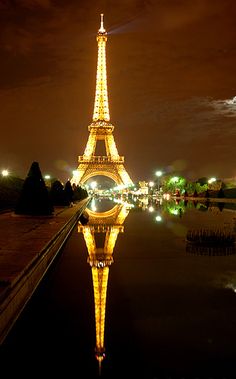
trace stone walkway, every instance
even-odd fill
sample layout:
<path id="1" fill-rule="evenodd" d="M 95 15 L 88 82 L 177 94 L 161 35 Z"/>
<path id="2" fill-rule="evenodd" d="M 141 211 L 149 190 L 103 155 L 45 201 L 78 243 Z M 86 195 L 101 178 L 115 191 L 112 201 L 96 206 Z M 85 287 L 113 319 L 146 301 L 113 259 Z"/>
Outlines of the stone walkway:
<path id="1" fill-rule="evenodd" d="M 84 207 L 88 200 L 87 198 L 72 207 L 55 207 L 55 211 L 53 216 L 43 216 L 39 217 L 23 216 L 19 216 L 11 212 L 0 214 L 0 302 L 4 292 L 6 292 L 6 287 L 12 287 L 27 270 L 39 256 L 61 230 L 70 219 Z"/>

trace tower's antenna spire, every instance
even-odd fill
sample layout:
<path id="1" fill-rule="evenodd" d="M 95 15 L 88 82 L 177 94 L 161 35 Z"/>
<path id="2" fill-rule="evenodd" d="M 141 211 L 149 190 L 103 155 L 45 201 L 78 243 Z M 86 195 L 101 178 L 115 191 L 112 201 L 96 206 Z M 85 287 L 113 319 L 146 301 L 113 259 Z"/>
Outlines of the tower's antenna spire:
<path id="1" fill-rule="evenodd" d="M 97 70 L 96 83 L 95 101 L 94 108 L 93 121 L 95 122 L 99 120 L 102 121 L 109 122 L 110 119 L 108 101 L 107 81 L 106 66 L 106 48 L 107 34 L 103 24 L 103 14 L 101 14 L 101 24 L 97 34 L 98 50 Z"/>
<path id="2" fill-rule="evenodd" d="M 104 33 L 105 31 L 105 29 L 103 23 L 103 18 L 104 14 L 102 12 L 101 17 L 101 23 L 99 31 L 100 33 Z"/>

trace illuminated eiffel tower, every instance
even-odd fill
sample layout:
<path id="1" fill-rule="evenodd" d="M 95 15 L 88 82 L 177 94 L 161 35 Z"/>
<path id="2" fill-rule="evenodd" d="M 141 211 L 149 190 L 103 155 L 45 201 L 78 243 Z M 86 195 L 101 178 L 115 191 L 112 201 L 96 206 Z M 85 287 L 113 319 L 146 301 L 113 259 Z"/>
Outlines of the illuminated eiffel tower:
<path id="1" fill-rule="evenodd" d="M 93 119 L 92 123 L 88 126 L 89 136 L 85 150 L 83 155 L 78 157 L 78 168 L 74 172 L 71 182 L 77 185 L 82 185 L 91 177 L 101 175 L 111 178 L 116 184 L 125 186 L 126 187 L 133 184 L 133 183 L 124 166 L 124 156 L 120 156 L 118 153 L 113 134 L 114 127 L 110 122 L 107 85 L 106 62 L 106 50 L 107 34 L 103 24 L 103 14 L 101 14 L 101 24 L 97 34 L 98 50 L 96 85 L 95 101 L 94 106 Z M 95 155 L 97 141 L 104 141 L 106 154 L 105 156 Z"/>
<path id="2" fill-rule="evenodd" d="M 102 213 L 94 212 L 86 208 L 86 210 L 89 216 L 89 222 L 86 226 L 78 225 L 78 232 L 82 232 L 84 237 L 88 252 L 88 263 L 91 265 L 94 294 L 95 314 L 96 336 L 96 342 L 95 355 L 99 365 L 99 373 L 101 373 L 101 364 L 105 357 L 104 333 L 105 329 L 105 322 L 106 300 L 109 270 L 109 266 L 113 263 L 113 252 L 117 238 L 119 233 L 124 231 L 124 227 L 123 224 L 131 209 L 125 204 L 120 204 L 115 206 L 110 210 Z M 95 234 L 105 233 L 105 238 L 104 247 L 96 247 Z"/>

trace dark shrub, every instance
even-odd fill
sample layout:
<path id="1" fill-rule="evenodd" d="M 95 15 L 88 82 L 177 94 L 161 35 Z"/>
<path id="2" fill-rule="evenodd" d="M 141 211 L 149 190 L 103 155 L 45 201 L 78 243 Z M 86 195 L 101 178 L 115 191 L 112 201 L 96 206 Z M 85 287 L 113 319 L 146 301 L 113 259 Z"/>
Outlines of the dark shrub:
<path id="1" fill-rule="evenodd" d="M 218 193 L 217 197 L 220 198 L 224 198 L 225 197 L 224 192 L 222 188 L 223 187 L 221 187 Z"/>
<path id="2" fill-rule="evenodd" d="M 40 170 L 38 162 L 33 162 L 30 169 L 28 174 L 23 184 L 22 190 L 20 194 L 19 200 L 15 208 L 15 214 L 36 215 L 51 215 L 53 212 L 53 206 L 49 197 L 49 193 L 48 192 Z"/>
<path id="3" fill-rule="evenodd" d="M 87 197 L 88 197 L 88 195 L 87 190 L 79 186 L 75 186 L 73 185 L 74 192 L 73 197 L 74 201 L 79 201 Z"/>
<path id="4" fill-rule="evenodd" d="M 71 204 L 73 202 L 73 198 L 74 192 L 71 185 L 70 181 L 68 180 L 65 185 L 65 190 L 64 188 L 65 194 L 65 199 L 67 204 Z"/>
<path id="5" fill-rule="evenodd" d="M 62 206 L 66 205 L 64 189 L 63 185 L 59 180 L 55 180 L 52 184 L 50 191 L 50 196 L 53 204 L 56 205 L 62 205 Z"/>

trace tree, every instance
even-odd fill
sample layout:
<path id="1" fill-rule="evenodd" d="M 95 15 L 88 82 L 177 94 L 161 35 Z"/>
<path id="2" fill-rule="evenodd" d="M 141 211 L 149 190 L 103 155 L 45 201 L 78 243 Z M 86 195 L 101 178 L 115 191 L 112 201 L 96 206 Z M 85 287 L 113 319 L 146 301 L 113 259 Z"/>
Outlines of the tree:
<path id="1" fill-rule="evenodd" d="M 188 193 L 186 189 L 185 189 L 184 193 L 184 197 L 188 197 Z"/>
<path id="2" fill-rule="evenodd" d="M 181 194 L 183 191 L 186 183 L 186 179 L 184 177 L 178 176 L 165 176 L 162 180 L 162 187 L 165 192 L 177 193 L 178 190 Z"/>
<path id="3" fill-rule="evenodd" d="M 79 201 L 87 197 L 88 197 L 88 195 L 87 190 L 77 185 L 78 186 L 73 186 L 74 190 L 74 192 L 73 197 L 74 201 Z"/>
<path id="4" fill-rule="evenodd" d="M 56 205 L 65 205 L 65 197 L 63 184 L 58 180 L 55 180 L 52 184 L 50 191 L 50 196 L 53 204 Z"/>
<path id="5" fill-rule="evenodd" d="M 218 193 L 217 197 L 220 198 L 224 198 L 225 197 L 224 192 L 222 188 L 223 187 L 221 187 Z"/>
<path id="6" fill-rule="evenodd" d="M 27 176 L 23 184 L 22 190 L 20 194 L 18 202 L 15 208 L 15 214 L 36 215 L 51 215 L 53 212 L 53 206 L 50 199 L 49 194 L 42 176 L 38 162 L 33 162 L 31 166 Z"/>
<path id="7" fill-rule="evenodd" d="M 65 185 L 65 190 L 64 188 L 65 195 L 65 199 L 67 204 L 71 204 L 73 200 L 73 196 L 74 192 L 71 185 L 70 181 L 68 180 Z"/>
<path id="8" fill-rule="evenodd" d="M 202 185 L 198 182 L 196 182 L 195 185 L 195 189 L 198 195 L 201 194 L 202 194 L 207 191 L 208 188 L 208 184 L 204 184 Z"/>
<path id="9" fill-rule="evenodd" d="M 200 178 L 195 182 L 198 183 L 202 186 L 208 183 L 208 178 L 206 177 L 202 177 Z"/>

